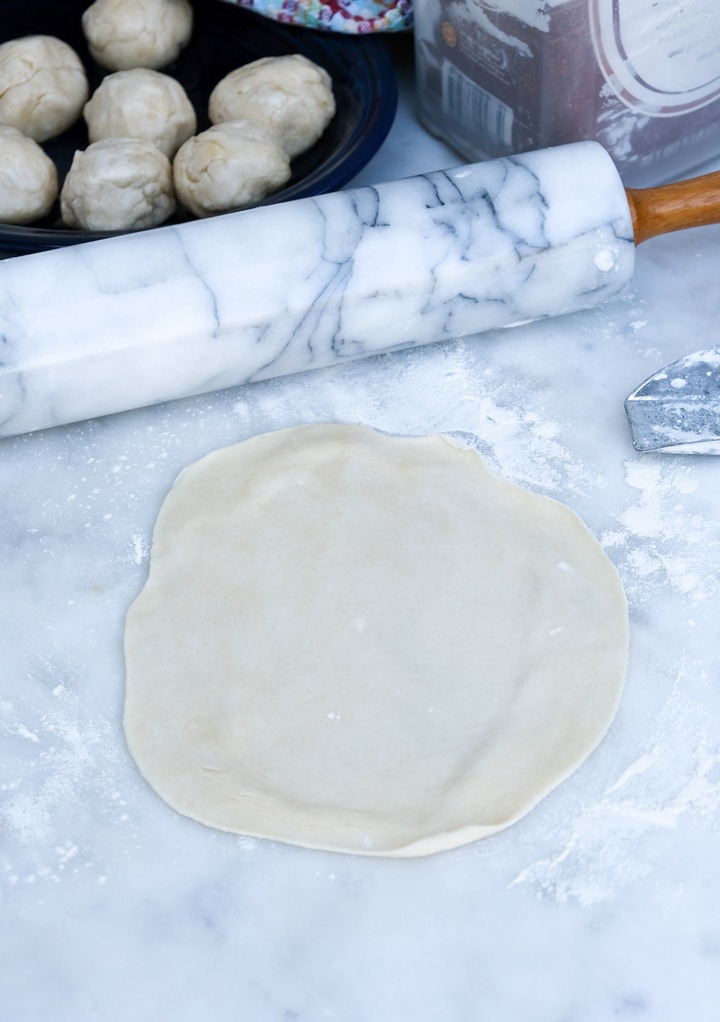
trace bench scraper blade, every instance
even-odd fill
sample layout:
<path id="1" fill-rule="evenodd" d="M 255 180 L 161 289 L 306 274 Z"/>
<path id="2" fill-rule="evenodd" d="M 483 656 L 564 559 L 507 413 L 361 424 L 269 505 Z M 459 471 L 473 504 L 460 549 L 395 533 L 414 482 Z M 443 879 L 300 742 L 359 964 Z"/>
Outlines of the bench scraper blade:
<path id="1" fill-rule="evenodd" d="M 714 347 L 693 353 L 674 362 L 656 373 L 643 383 L 626 399 L 625 406 L 634 447 L 641 452 L 720 454 L 720 347 Z"/>

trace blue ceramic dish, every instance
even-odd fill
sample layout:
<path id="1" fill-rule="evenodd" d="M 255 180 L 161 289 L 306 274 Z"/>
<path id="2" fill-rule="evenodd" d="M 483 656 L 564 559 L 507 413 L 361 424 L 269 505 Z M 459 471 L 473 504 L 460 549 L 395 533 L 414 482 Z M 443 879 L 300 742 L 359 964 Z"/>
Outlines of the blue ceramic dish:
<path id="1" fill-rule="evenodd" d="M 394 68 L 383 40 L 374 36 L 346 37 L 279 24 L 223 0 L 200 0 L 195 5 L 195 25 L 192 40 L 175 63 L 161 70 L 181 81 L 197 111 L 199 132 L 208 126 L 207 107 L 209 96 L 216 83 L 234 68 L 261 57 L 299 52 L 325 68 L 332 77 L 338 111 L 319 142 L 293 162 L 293 175 L 285 188 L 262 201 L 268 204 L 337 190 L 361 170 L 381 145 L 393 122 L 397 104 L 397 86 Z M 0 42 L 30 34 L 51 34 L 71 44 L 86 66 L 91 93 L 107 72 L 96 65 L 88 53 L 80 23 L 81 14 L 89 5 L 89 0 L 0 0 Z M 109 233 L 69 230 L 61 224 L 58 203 L 47 218 L 27 226 L 0 224 L 0 255 L 18 255 L 106 237 Z M 83 119 L 62 135 L 43 144 L 46 151 L 56 163 L 61 184 L 75 151 L 89 145 Z M 168 223 L 188 218 L 181 213 Z"/>

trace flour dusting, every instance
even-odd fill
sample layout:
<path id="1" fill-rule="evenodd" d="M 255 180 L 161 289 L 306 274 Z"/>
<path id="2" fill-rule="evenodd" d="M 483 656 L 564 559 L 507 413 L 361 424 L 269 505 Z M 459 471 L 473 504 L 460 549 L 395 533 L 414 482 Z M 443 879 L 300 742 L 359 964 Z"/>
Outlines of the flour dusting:
<path id="1" fill-rule="evenodd" d="M 687 825 L 693 817 L 712 821 L 720 809 L 720 741 L 702 705 L 685 695 L 686 675 L 683 669 L 675 680 L 670 697 L 651 728 L 643 749 L 598 796 L 595 802 L 585 805 L 551 840 L 552 853 L 521 870 L 510 886 L 530 886 L 538 895 L 562 902 L 574 901 L 587 905 L 614 899 L 628 883 L 652 875 L 656 862 L 654 851 L 659 833 Z"/>
<path id="2" fill-rule="evenodd" d="M 0 786 L 0 830 L 4 834 L 0 870 L 6 881 L 11 884 L 58 883 L 67 870 L 94 869 L 94 863 L 87 858 L 93 850 L 86 844 L 82 851 L 76 840 L 68 836 L 76 831 L 85 814 L 103 806 L 109 809 L 123 800 L 116 790 L 116 770 L 119 753 L 116 735 L 108 720 L 93 720 L 63 684 L 52 688 L 50 703 L 45 708 L 16 706 L 8 700 L 0 703 L 0 730 L 4 751 L 4 779 Z M 31 743 L 33 751 L 31 760 L 25 756 L 19 742 Z M 29 727 L 22 721 L 31 717 L 33 721 Z"/>
<path id="3" fill-rule="evenodd" d="M 631 659 L 631 669 L 619 716 L 639 712 L 640 704 L 650 700 L 657 710 L 634 722 L 643 732 L 642 744 L 631 750 L 619 742 L 615 726 L 598 753 L 609 780 L 591 803 L 586 801 L 570 819 L 560 820 L 546 842 L 550 852 L 517 873 L 512 885 L 530 886 L 541 896 L 588 905 L 613 899 L 629 884 L 642 878 L 653 883 L 661 834 L 712 822 L 720 809 L 720 734 L 713 711 L 716 697 L 702 660 L 684 655 L 671 680 L 666 677 L 673 664 L 662 660 L 662 649 L 690 648 L 709 629 L 717 635 L 713 610 L 720 595 L 720 539 L 714 510 L 704 501 L 694 460 L 639 456 L 625 463 L 626 502 L 613 513 L 616 524 L 599 537 L 617 564 L 628 598 L 633 629 L 631 647 L 644 652 Z"/>
<path id="4" fill-rule="evenodd" d="M 642 603 L 667 587 L 687 598 L 691 603 L 700 604 L 720 595 L 720 542 L 714 517 L 693 509 L 698 482 L 694 466 L 679 458 L 647 458 L 641 457 L 625 464 L 625 477 L 631 495 L 626 507 L 614 513 L 619 527 L 601 534 L 601 542 L 619 561 L 628 593 Z"/>
<path id="5" fill-rule="evenodd" d="M 617 724 L 580 774 L 581 801 L 571 781 L 526 820 L 533 848 L 514 876 L 513 889 L 590 906 L 614 898 L 635 880 L 650 882 L 663 868 L 652 848 L 687 826 L 708 825 L 720 808 L 720 769 L 717 718 L 709 710 L 713 682 L 703 661 L 689 656 L 694 638 L 715 621 L 712 609 L 720 596 L 720 537 L 712 494 L 703 492 L 698 459 L 632 455 L 628 443 L 621 463 L 593 429 L 578 434 L 585 407 L 559 395 L 532 338 L 522 350 L 484 360 L 473 340 L 375 358 L 372 373 L 352 364 L 121 416 L 109 423 L 91 423 L 7 442 L 0 478 L 13 502 L 6 532 L 5 568 L 22 599 L 3 608 L 4 652 L 0 722 L 5 759 L 0 791 L 1 879 L 11 886 L 53 884 L 80 870 L 100 884 L 112 876 L 113 845 L 123 835 L 129 846 L 151 825 L 163 841 L 174 816 L 149 797 L 142 831 L 134 815 L 143 785 L 130 762 L 121 725 L 122 684 L 121 649 L 124 613 L 146 577 L 154 522 L 163 497 L 183 467 L 212 450 L 268 430 L 317 421 L 358 423 L 403 436 L 443 432 L 477 448 L 493 470 L 516 483 L 566 502 L 583 515 L 618 568 L 628 597 L 636 652 Z M 263 842 L 207 833 L 235 853 L 264 854 Z M 345 726 L 335 708 L 327 706 L 328 727 Z M 634 308 L 632 328 L 638 334 L 646 323 Z M 481 853 L 492 858 L 500 844 L 489 841 Z M 105 825 L 113 836 L 102 843 Z"/>

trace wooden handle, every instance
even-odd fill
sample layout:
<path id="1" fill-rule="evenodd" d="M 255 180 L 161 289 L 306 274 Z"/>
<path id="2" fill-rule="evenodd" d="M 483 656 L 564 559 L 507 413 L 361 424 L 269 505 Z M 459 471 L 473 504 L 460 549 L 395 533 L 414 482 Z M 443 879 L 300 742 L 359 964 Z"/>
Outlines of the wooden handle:
<path id="1" fill-rule="evenodd" d="M 653 188 L 637 189 L 625 189 L 631 212 L 636 245 L 658 235 L 692 227 L 720 223 L 720 170 L 705 175 L 680 182 Z"/>

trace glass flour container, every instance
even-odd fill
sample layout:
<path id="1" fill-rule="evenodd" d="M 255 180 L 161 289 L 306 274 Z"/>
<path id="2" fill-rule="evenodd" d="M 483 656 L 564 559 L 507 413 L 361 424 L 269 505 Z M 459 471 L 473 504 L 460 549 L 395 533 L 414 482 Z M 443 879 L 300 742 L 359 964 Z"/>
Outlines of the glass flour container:
<path id="1" fill-rule="evenodd" d="M 683 175 L 720 154 L 720 2 L 716 0 L 415 0 L 415 35 L 418 112 L 423 125 L 473 162 L 582 139 L 595 139 L 608 148 L 627 186 L 651 185 Z"/>

